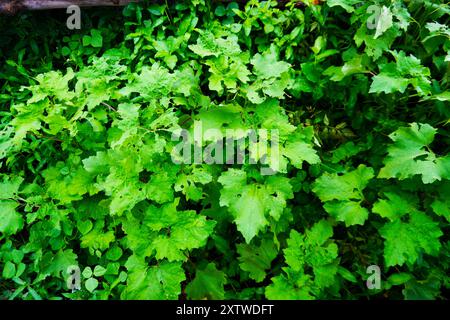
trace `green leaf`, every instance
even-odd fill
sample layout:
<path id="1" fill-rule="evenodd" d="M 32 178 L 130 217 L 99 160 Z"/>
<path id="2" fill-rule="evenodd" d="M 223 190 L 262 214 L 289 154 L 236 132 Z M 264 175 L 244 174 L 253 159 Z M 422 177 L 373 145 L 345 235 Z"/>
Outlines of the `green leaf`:
<path id="1" fill-rule="evenodd" d="M 147 257 L 152 255 L 154 250 L 153 246 L 149 246 L 149 242 L 150 244 L 156 236 L 156 233 L 146 226 L 142 225 L 140 220 L 136 219 L 132 214 L 128 214 L 126 219 L 122 224 L 124 232 L 126 233 L 126 245 L 136 256 L 141 257 Z"/>
<path id="2" fill-rule="evenodd" d="M 224 6 L 222 5 L 218 5 L 215 10 L 214 12 L 215 14 L 216 15 L 220 17 L 224 16 L 226 14 L 226 10 Z"/>
<path id="3" fill-rule="evenodd" d="M 330 224 L 326 220 L 321 220 L 303 235 L 294 230 L 291 230 L 290 237 L 287 241 L 288 247 L 283 250 L 285 256 L 286 262 L 293 271 L 301 271 L 305 274 L 308 267 L 312 269 L 314 276 L 314 283 L 321 288 L 329 286 L 333 284 L 335 276 L 338 270 L 336 260 L 338 253 L 338 249 L 337 245 L 328 239 L 333 235 L 333 230 Z"/>
<path id="4" fill-rule="evenodd" d="M 9 200 L 0 200 L 0 232 L 6 235 L 11 235 L 16 233 L 22 229 L 24 225 L 23 216 L 15 210 L 19 206 L 15 201 Z"/>
<path id="5" fill-rule="evenodd" d="M 97 279 L 94 278 L 90 278 L 86 280 L 85 285 L 86 289 L 90 292 L 92 292 L 97 288 L 99 283 Z"/>
<path id="6" fill-rule="evenodd" d="M 248 244 L 264 227 L 268 225 L 268 221 L 266 217 L 266 212 L 277 221 L 283 212 L 287 199 L 293 198 L 292 187 L 286 177 L 271 176 L 266 180 L 264 185 L 258 184 L 247 184 L 247 175 L 245 171 L 234 169 L 230 169 L 220 176 L 218 180 L 224 187 L 221 191 L 220 202 L 220 206 L 227 206 L 234 217 L 238 229 L 243 235 Z"/>
<path id="7" fill-rule="evenodd" d="M 66 279 L 67 275 L 67 271 L 69 267 L 78 266 L 77 260 L 77 256 L 72 249 L 63 250 L 61 249 L 55 254 L 49 252 L 44 258 L 42 262 L 43 266 L 41 270 L 41 275 L 44 279 L 47 275 L 51 275 L 65 279 Z"/>
<path id="8" fill-rule="evenodd" d="M 274 129 L 278 130 L 279 135 L 281 140 L 286 140 L 296 129 L 296 127 L 290 123 L 285 111 L 280 105 L 280 100 L 271 98 L 266 100 L 262 103 L 256 106 L 255 112 L 258 118 L 258 122 L 259 122 L 262 129 L 268 129 L 266 130 Z M 309 142 L 313 137 L 313 133 L 308 132 L 309 126 L 302 131 L 306 134 L 302 135 L 298 134 L 298 138 L 305 141 L 305 142 Z"/>
<path id="9" fill-rule="evenodd" d="M 314 184 L 313 190 L 322 201 L 339 200 L 362 199 L 363 197 L 362 191 L 366 187 L 368 183 L 374 176 L 374 172 L 372 168 L 367 167 L 364 165 L 360 165 L 356 170 L 344 173 L 342 175 L 326 173 L 319 177 Z"/>
<path id="10" fill-rule="evenodd" d="M 404 222 L 400 220 L 396 220 L 385 225 L 380 229 L 380 234 L 385 240 L 384 255 L 387 267 L 399 265 L 402 266 L 405 262 L 411 265 L 415 263 L 421 253 L 423 252 L 433 256 L 437 255 L 441 246 L 439 239 L 443 234 L 439 228 L 437 223 L 423 213 L 417 212 L 409 214 L 410 218 L 408 222 Z"/>
<path id="11" fill-rule="evenodd" d="M 196 54 L 204 58 L 204 57 L 213 56 L 217 57 L 221 55 L 234 56 L 242 52 L 239 45 L 237 36 L 231 35 L 225 38 L 217 38 L 209 31 L 199 31 L 200 35 L 195 45 L 188 45 L 189 49 L 193 51 Z"/>
<path id="12" fill-rule="evenodd" d="M 401 33 L 396 26 L 390 28 L 385 31 L 382 35 L 375 39 L 375 38 L 371 30 L 368 30 L 367 25 L 367 21 L 363 20 L 359 29 L 355 33 L 353 38 L 357 46 L 360 47 L 364 43 L 365 47 L 364 50 L 366 54 L 374 60 L 376 60 L 380 58 L 384 52 L 388 51 L 392 46 L 395 40 Z"/>
<path id="13" fill-rule="evenodd" d="M 449 101 L 450 99 L 450 91 L 446 91 L 444 92 L 427 97 L 430 99 L 433 99 L 441 101 Z"/>
<path id="14" fill-rule="evenodd" d="M 414 279 L 409 281 L 405 284 L 405 288 L 402 292 L 406 300 L 436 300 L 436 298 L 439 294 L 440 285 L 440 281 L 435 278 L 431 278 L 423 281 L 418 281 Z"/>
<path id="15" fill-rule="evenodd" d="M 338 269 L 338 249 L 336 244 L 330 240 L 333 233 L 332 226 L 326 220 L 322 220 L 317 223 L 303 235 L 294 230 L 291 230 L 287 248 L 283 250 L 288 267 L 283 269 L 283 273 L 277 276 L 272 278 L 272 284 L 266 288 L 265 292 L 267 299 L 300 299 L 304 300 L 314 299 L 315 295 L 319 295 L 323 289 L 330 286 L 334 283 Z"/>
<path id="16" fill-rule="evenodd" d="M 216 269 L 215 263 L 210 263 L 203 269 L 198 269 L 195 276 L 194 280 L 186 286 L 186 292 L 189 298 L 195 300 L 207 299 L 208 300 L 223 300 L 225 296 L 224 286 L 226 283 L 226 278 L 225 273 Z"/>
<path id="17" fill-rule="evenodd" d="M 315 298 L 311 294 L 309 287 L 305 285 L 309 280 L 309 276 L 302 275 L 296 278 L 295 282 L 282 274 L 276 277 L 272 278 L 272 283 L 266 287 L 265 292 L 267 299 L 272 300 L 311 300 Z"/>
<path id="18" fill-rule="evenodd" d="M 157 259 L 161 259 L 166 258 L 170 261 L 185 260 L 184 251 L 199 248 L 205 245 L 208 238 L 211 234 L 216 224 L 216 221 L 207 220 L 204 216 L 198 215 L 194 210 L 186 211 L 177 211 L 177 207 L 180 199 L 176 199 L 174 203 L 165 204 L 160 208 L 150 205 L 146 212 L 144 224 L 159 234 L 153 240 L 152 244 L 155 249 Z"/>
<path id="19" fill-rule="evenodd" d="M 377 20 L 377 22 L 376 31 L 374 37 L 375 39 L 379 37 L 380 36 L 393 25 L 393 16 L 390 10 L 385 6 L 384 5 L 381 9 L 380 14 Z"/>
<path id="20" fill-rule="evenodd" d="M 369 213 L 367 209 L 360 206 L 360 203 L 353 201 L 332 201 L 324 204 L 324 209 L 332 216 L 338 221 L 345 222 L 346 227 L 354 225 L 363 225 L 366 220 L 367 220 Z"/>
<path id="21" fill-rule="evenodd" d="M 424 184 L 432 183 L 437 180 L 446 179 L 450 179 L 450 156 L 441 157 L 437 157 L 428 147 L 433 141 L 437 130 L 427 124 L 421 124 L 413 123 L 408 127 L 401 127 L 389 136 L 394 143 L 388 147 L 388 155 L 383 162 L 385 166 L 380 170 L 378 178 L 395 178 L 402 180 L 418 175 L 422 175 L 422 180 Z"/>
<path id="22" fill-rule="evenodd" d="M 338 273 L 345 279 L 353 283 L 357 283 L 359 281 L 356 278 L 350 271 L 343 267 L 339 266 L 338 269 Z"/>
<path id="23" fill-rule="evenodd" d="M 56 165 L 44 170 L 42 174 L 45 179 L 49 196 L 59 200 L 63 203 L 69 203 L 75 200 L 81 200 L 83 195 L 89 192 L 95 193 L 96 189 L 93 185 L 92 176 L 77 163 L 76 164 L 69 161 L 66 163 L 59 161 Z M 72 162 L 78 162 L 78 159 L 74 158 Z"/>
<path id="24" fill-rule="evenodd" d="M 411 16 L 406 6 L 406 5 L 407 4 L 402 1 L 395 1 L 393 4 L 392 8 L 392 12 L 397 21 L 394 24 L 405 31 L 407 31 L 409 25 L 411 20 Z"/>
<path id="25" fill-rule="evenodd" d="M 431 89 L 429 77 L 431 73 L 429 69 L 421 65 L 421 61 L 412 55 L 408 56 L 407 57 L 404 51 L 391 51 L 391 53 L 394 57 L 397 63 L 388 63 L 379 65 L 380 73 L 373 77 L 373 81 L 370 88 L 369 93 L 377 93 L 381 92 L 388 93 L 401 92 L 403 94 L 410 83 L 415 88 L 419 95 L 425 96 L 431 93 Z"/>
<path id="26" fill-rule="evenodd" d="M 93 272 L 94 274 L 94 276 L 99 277 L 103 276 L 106 272 L 108 270 L 103 267 L 99 265 L 98 265 L 96 266 L 95 267 Z"/>
<path id="27" fill-rule="evenodd" d="M 25 299 L 115 300 L 120 299 L 229 299 L 233 300 L 399 298 L 414 299 L 445 299 L 449 287 L 448 272 L 450 244 L 446 233 L 450 219 L 450 118 L 448 81 L 450 54 L 449 6 L 443 1 L 428 0 L 412 1 L 313 0 L 293 1 L 193 1 L 168 2 L 137 1 L 123 10 L 124 16 L 95 14 L 83 16 L 84 31 L 68 33 L 53 18 L 42 22 L 39 15 L 0 18 L 0 57 L 4 57 L 0 77 L 0 300 Z M 375 264 L 383 271 L 382 289 L 366 290 L 367 266 Z M 202 130 L 203 138 L 189 154 L 184 147 L 200 136 Z M 81 269 L 81 290 L 71 289 Z"/>
<path id="28" fill-rule="evenodd" d="M 132 93 L 137 92 L 146 100 L 152 101 L 151 100 L 160 98 L 169 94 L 173 90 L 174 84 L 174 76 L 166 69 L 162 67 L 157 63 L 156 63 L 149 67 L 146 66 L 142 68 L 141 73 L 134 75 L 134 79 L 121 90 L 121 94 L 128 95 Z"/>
<path id="29" fill-rule="evenodd" d="M 24 180 L 22 177 L 12 177 L 4 176 L 3 178 L 3 182 L 0 183 L 0 200 L 2 200 L 13 199 L 17 194 L 20 186 Z"/>
<path id="30" fill-rule="evenodd" d="M 383 92 L 387 94 L 391 93 L 398 92 L 404 93 L 409 83 L 409 79 L 398 76 L 399 75 L 386 72 L 387 73 L 381 73 L 373 77 L 373 81 L 370 88 L 370 93 L 376 93 Z M 387 68 L 383 69 L 387 71 Z"/>
<path id="31" fill-rule="evenodd" d="M 164 261 L 155 266 L 148 266 L 144 259 L 133 255 L 130 257 L 125 265 L 128 271 L 127 285 L 121 296 L 122 299 L 144 300 L 176 300 L 181 292 L 181 282 L 186 279 L 184 271 L 180 262 L 170 262 Z"/>
<path id="32" fill-rule="evenodd" d="M 372 211 L 378 214 L 383 217 L 387 218 L 391 221 L 395 221 L 405 215 L 417 211 L 417 199 L 409 195 L 404 193 L 392 192 L 385 192 L 384 195 L 387 199 L 379 199 L 373 206 Z"/>
<path id="33" fill-rule="evenodd" d="M 81 220 L 77 222 L 77 227 L 81 234 L 85 235 L 86 234 L 90 231 L 91 231 L 93 227 L 93 223 L 90 220 L 82 221 Z"/>
<path id="34" fill-rule="evenodd" d="M 12 279 L 16 274 L 16 268 L 15 264 L 9 261 L 6 261 L 3 268 L 2 275 L 4 279 Z"/>
<path id="35" fill-rule="evenodd" d="M 91 231 L 81 237 L 81 248 L 88 248 L 104 250 L 108 248 L 115 238 L 113 231 L 103 231 L 99 224 L 98 227 L 96 227 Z"/>
<path id="36" fill-rule="evenodd" d="M 257 246 L 245 244 L 237 244 L 237 251 L 240 255 L 239 260 L 241 269 L 245 271 L 249 272 L 251 278 L 257 282 L 261 282 L 265 279 L 266 275 L 266 270 L 270 269 L 271 263 L 276 256 L 278 252 L 273 242 L 265 239 L 266 240 L 262 240 L 261 245 Z"/>
<path id="37" fill-rule="evenodd" d="M 435 200 L 432 204 L 431 206 L 434 212 L 439 215 L 444 217 L 447 221 L 450 221 L 450 198 L 445 198 L 445 200 Z"/>
<path id="38" fill-rule="evenodd" d="M 187 200 L 193 199 L 191 200 L 197 201 L 203 198 L 202 188 L 197 185 L 202 184 L 207 184 L 212 181 L 212 175 L 208 172 L 207 168 L 195 168 L 195 166 L 189 174 L 185 174 L 179 175 L 177 180 L 174 186 L 174 191 L 180 191 L 185 195 Z"/>
<path id="39" fill-rule="evenodd" d="M 282 153 L 285 157 L 289 158 L 293 166 L 297 168 L 302 168 L 303 160 L 310 164 L 315 164 L 320 163 L 320 159 L 317 153 L 314 149 L 311 141 L 314 136 L 312 127 L 307 127 L 300 131 L 300 130 L 290 136 L 283 148 Z"/>
<path id="40" fill-rule="evenodd" d="M 360 206 L 364 198 L 363 190 L 374 176 L 374 172 L 372 168 L 360 164 L 356 170 L 339 175 L 335 173 L 331 174 L 325 173 L 314 182 L 312 191 L 324 202 L 324 209 L 336 219 L 345 223 L 346 227 L 357 224 L 363 225 L 368 217 L 368 210 Z"/>
<path id="41" fill-rule="evenodd" d="M 356 74 L 361 73 L 366 73 L 367 71 L 365 64 L 368 62 L 367 55 L 359 55 L 353 48 L 346 51 L 343 55 L 345 62 L 343 66 L 341 67 L 332 66 L 326 69 L 322 74 L 330 76 L 332 81 L 342 81 L 345 77 Z"/>
<path id="42" fill-rule="evenodd" d="M 95 29 L 93 29 L 92 31 L 91 29 L 91 34 L 90 43 L 93 47 L 100 48 L 103 46 L 103 39 L 100 31 Z"/>
<path id="43" fill-rule="evenodd" d="M 82 274 L 85 279 L 91 278 L 93 274 L 91 267 L 87 266 L 89 267 L 87 267 L 83 270 Z"/>
<path id="44" fill-rule="evenodd" d="M 119 260 L 123 253 L 123 250 L 118 246 L 112 246 L 106 253 L 106 257 L 108 260 L 115 261 Z"/>
<path id="45" fill-rule="evenodd" d="M 398 273 L 391 275 L 387 280 L 390 284 L 395 285 L 401 285 L 407 282 L 412 279 L 413 279 L 413 276 L 411 274 L 407 273 Z"/>
<path id="46" fill-rule="evenodd" d="M 252 58 L 251 63 L 254 67 L 254 74 L 258 77 L 264 79 L 276 78 L 280 77 L 282 73 L 287 72 L 290 68 L 290 64 L 282 61 L 278 61 L 276 54 L 274 50 L 270 50 L 262 54 L 257 54 Z"/>
<path id="47" fill-rule="evenodd" d="M 329 0 L 325 3 L 330 7 L 332 7 L 339 6 L 343 8 L 349 13 L 351 13 L 355 11 L 354 7 L 356 4 L 361 2 L 361 0 Z"/>
<path id="48" fill-rule="evenodd" d="M 147 198 L 156 202 L 157 203 L 161 204 L 166 202 L 173 201 L 174 195 L 172 188 L 173 184 L 173 178 L 166 173 L 162 172 L 153 174 L 150 180 L 145 187 L 145 191 Z"/>

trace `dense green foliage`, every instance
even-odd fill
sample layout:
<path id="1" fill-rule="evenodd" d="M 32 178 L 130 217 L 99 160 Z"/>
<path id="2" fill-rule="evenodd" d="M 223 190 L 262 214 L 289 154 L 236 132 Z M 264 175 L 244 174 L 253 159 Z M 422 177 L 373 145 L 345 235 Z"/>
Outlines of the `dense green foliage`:
<path id="1" fill-rule="evenodd" d="M 362 299 L 373 298 L 404 299 L 444 299 L 448 290 L 450 195 L 450 116 L 448 83 L 450 55 L 449 7 L 443 1 L 427 0 L 328 0 L 316 5 L 307 0 L 303 4 L 250 1 L 244 4 L 192 0 L 170 4 L 134 4 L 122 9 L 83 10 L 82 30 L 72 31 L 65 28 L 65 13 L 25 13 L 0 19 L 0 121 L 0 298 L 37 299 Z M 171 140 L 171 132 L 179 128 L 190 129 L 197 120 L 210 129 L 278 129 L 280 141 L 280 173 L 261 176 L 261 164 L 175 164 L 170 152 L 178 142 Z M 373 264 L 381 267 L 381 289 L 368 289 L 366 268 Z M 70 265 L 80 267 L 82 289 L 71 292 L 66 285 Z M 380 14 L 374 28 L 370 28 L 375 3 Z"/>

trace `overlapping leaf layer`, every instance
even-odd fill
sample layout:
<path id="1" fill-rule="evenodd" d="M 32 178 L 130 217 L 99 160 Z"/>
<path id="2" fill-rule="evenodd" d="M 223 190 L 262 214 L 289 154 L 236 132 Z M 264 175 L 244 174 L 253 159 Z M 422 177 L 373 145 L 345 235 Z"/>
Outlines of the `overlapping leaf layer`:
<path id="1" fill-rule="evenodd" d="M 82 10 L 82 30 L 64 29 L 66 16 L 55 13 L 28 13 L 0 19 L 0 118 L 0 299 L 356 299 L 360 298 L 419 299 L 443 299 L 448 291 L 450 194 L 450 110 L 448 85 L 450 54 L 449 7 L 440 0 L 388 1 L 331 0 L 225 2 L 194 0 L 160 4 L 148 0 L 119 9 Z M 261 149 L 262 142 L 243 144 L 245 161 L 223 164 L 206 157 L 189 165 L 172 157 L 180 140 L 173 140 L 174 132 L 194 132 L 198 124 L 213 133 L 200 143 L 203 150 L 220 145 L 227 131 L 234 130 L 232 139 L 252 130 L 277 135 L 279 152 L 275 162 L 266 161 L 275 153 L 273 145 Z M 380 266 L 382 287 L 369 289 L 366 285 L 368 266 Z M 80 279 L 79 291 L 70 286 L 77 275 Z"/>

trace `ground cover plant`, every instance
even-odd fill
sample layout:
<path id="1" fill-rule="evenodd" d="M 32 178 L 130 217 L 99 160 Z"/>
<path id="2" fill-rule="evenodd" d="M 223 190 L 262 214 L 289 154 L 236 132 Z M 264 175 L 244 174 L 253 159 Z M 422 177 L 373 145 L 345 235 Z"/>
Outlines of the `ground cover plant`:
<path id="1" fill-rule="evenodd" d="M 145 1 L 122 8 L 83 9 L 81 30 L 67 30 L 65 12 L 23 12 L 0 19 L 0 299 L 445 299 L 448 295 L 450 192 L 450 94 L 448 90 L 450 53 L 449 6 L 442 0 L 400 0 L 254 1 L 242 2 L 187 0 L 174 2 Z M 180 141 L 172 139 L 175 131 L 191 132 L 196 124 L 222 133 L 228 130 L 265 130 L 278 133 L 279 153 L 276 163 L 263 162 L 274 150 L 255 152 L 253 144 L 244 143 L 245 157 L 256 163 L 187 163 L 174 161 L 173 153 Z M 202 147 L 223 141 L 221 134 L 204 139 Z M 266 167 L 276 167 L 274 174 L 263 174 Z M 366 282 L 379 271 L 380 281 Z"/>

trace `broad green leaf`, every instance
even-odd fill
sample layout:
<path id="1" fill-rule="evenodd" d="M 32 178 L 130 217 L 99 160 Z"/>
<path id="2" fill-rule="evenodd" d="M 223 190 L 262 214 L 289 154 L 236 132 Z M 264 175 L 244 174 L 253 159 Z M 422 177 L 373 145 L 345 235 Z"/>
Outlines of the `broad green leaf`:
<path id="1" fill-rule="evenodd" d="M 365 207 L 361 207 L 360 203 L 353 201 L 332 201 L 324 203 L 324 209 L 333 217 L 338 221 L 341 221 L 345 223 L 346 227 L 354 225 L 363 225 L 368 218 L 369 212 Z"/>
<path id="2" fill-rule="evenodd" d="M 435 278 L 431 278 L 423 281 L 420 281 L 413 279 L 405 284 L 405 288 L 402 292 L 406 300 L 435 300 L 439 294 L 440 285 L 440 281 Z"/>
<path id="3" fill-rule="evenodd" d="M 326 173 L 319 177 L 314 184 L 313 190 L 320 199 L 324 202 L 334 200 L 350 200 L 352 199 L 359 200 L 363 198 L 362 192 L 369 182 L 374 176 L 374 172 L 372 168 L 367 167 L 364 165 L 360 165 L 357 169 L 343 174 L 342 175 Z"/>
<path id="4" fill-rule="evenodd" d="M 387 218 L 391 221 L 395 221 L 405 215 L 417 211 L 417 200 L 413 197 L 405 193 L 391 192 L 385 192 L 384 195 L 387 199 L 379 199 L 373 206 L 372 211 L 378 214 L 383 217 Z"/>
<path id="5" fill-rule="evenodd" d="M 67 272 L 69 267 L 78 266 L 77 260 L 77 256 L 72 249 L 63 250 L 61 249 L 55 254 L 48 252 L 44 257 L 41 263 L 42 267 L 40 277 L 44 278 L 49 275 L 59 277 L 65 280 L 68 275 Z"/>
<path id="6" fill-rule="evenodd" d="M 156 258 L 161 259 L 166 258 L 170 261 L 185 260 L 184 250 L 189 250 L 201 247 L 205 245 L 208 238 L 211 234 L 216 224 L 216 221 L 206 220 L 205 216 L 198 215 L 194 210 L 186 211 L 177 211 L 176 208 L 179 202 L 178 198 L 174 203 L 166 204 L 159 208 L 152 206 L 147 209 L 144 224 L 154 231 L 158 233 L 152 244 L 156 251 Z"/>
<path id="7" fill-rule="evenodd" d="M 251 278 L 257 282 L 261 282 L 265 279 L 266 275 L 266 271 L 270 269 L 271 263 L 276 256 L 278 252 L 273 242 L 269 240 L 262 240 L 261 245 L 257 246 L 245 244 L 237 244 L 237 251 L 240 255 L 239 260 L 241 269 L 245 271 L 249 272 Z"/>
<path id="8" fill-rule="evenodd" d="M 385 6 L 384 5 L 381 9 L 380 14 L 378 18 L 376 29 L 374 37 L 375 39 L 379 37 L 380 36 L 393 25 L 393 16 L 390 10 L 390 9 Z"/>
<path id="9" fill-rule="evenodd" d="M 300 133 L 294 133 L 288 140 L 284 146 L 282 152 L 283 155 L 289 159 L 293 166 L 297 168 L 302 168 L 303 160 L 310 164 L 315 164 L 320 163 L 320 159 L 313 147 L 311 139 L 314 135 L 310 135 L 309 139 Z M 312 127 L 308 127 L 303 130 L 312 132 Z"/>
<path id="10" fill-rule="evenodd" d="M 80 246 L 83 248 L 90 248 L 94 249 L 105 250 L 109 248 L 110 244 L 114 241 L 115 237 L 113 231 L 106 231 L 102 230 L 100 223 L 97 227 L 94 227 L 94 229 L 81 237 L 81 242 Z"/>
<path id="11" fill-rule="evenodd" d="M 395 63 L 392 62 L 379 65 L 380 73 L 374 77 L 369 92 L 374 93 L 384 92 L 385 93 L 404 92 L 410 83 L 421 96 L 427 96 L 431 91 L 430 81 L 429 79 L 430 73 L 429 69 L 421 65 L 421 61 L 412 55 L 406 56 L 405 51 L 391 51 L 396 61 Z"/>
<path id="12" fill-rule="evenodd" d="M 401 266 L 405 263 L 412 265 L 416 262 L 422 252 L 434 256 L 438 254 L 441 246 L 439 239 L 443 234 L 437 223 L 423 213 L 415 212 L 409 215 L 410 219 L 407 223 L 400 220 L 396 220 L 385 225 L 380 229 L 380 234 L 385 240 L 384 256 L 387 267 L 398 265 Z"/>
<path id="13" fill-rule="evenodd" d="M 447 221 L 450 221 L 450 203 L 449 198 L 444 199 L 446 200 L 435 200 L 431 205 L 435 213 L 439 215 L 444 217 Z"/>
<path id="14" fill-rule="evenodd" d="M 0 200 L 0 232 L 5 235 L 11 235 L 16 233 L 22 229 L 24 225 L 23 216 L 15 210 L 19 206 L 15 201 L 9 200 Z"/>
<path id="15" fill-rule="evenodd" d="M 376 93 L 383 92 L 387 94 L 397 92 L 404 93 L 409 83 L 409 79 L 396 75 L 398 74 L 385 73 L 381 73 L 373 77 L 373 81 L 370 88 L 370 93 Z"/>
<path id="16" fill-rule="evenodd" d="M 147 300 L 177 300 L 181 292 L 181 282 L 186 279 L 185 274 L 180 262 L 170 262 L 164 261 L 155 266 L 149 266 L 144 259 L 133 255 L 130 257 L 125 265 L 128 271 L 127 286 L 121 295 L 121 299 Z"/>
<path id="17" fill-rule="evenodd" d="M 363 190 L 374 176 L 374 172 L 372 168 L 367 167 L 361 164 L 356 170 L 345 173 L 341 175 L 325 173 L 314 182 L 312 191 L 324 202 L 324 209 L 337 220 L 344 222 L 347 227 L 358 224 L 362 226 L 368 217 L 368 210 L 360 205 L 364 199 Z"/>
<path id="18" fill-rule="evenodd" d="M 3 182 L 0 182 L 0 200 L 13 199 L 17 194 L 20 186 L 24 180 L 22 177 L 12 177 L 10 178 L 6 176 L 4 177 L 3 178 Z"/>
<path id="19" fill-rule="evenodd" d="M 421 124 L 413 123 L 408 127 L 401 127 L 389 136 L 393 142 L 388 148 L 388 155 L 384 161 L 384 167 L 380 170 L 378 178 L 395 178 L 402 180 L 412 177 L 416 175 L 421 175 L 423 183 L 428 184 L 440 179 L 450 179 L 450 156 L 438 157 L 430 150 L 429 146 L 433 141 L 437 130 L 427 124 Z"/>
<path id="20" fill-rule="evenodd" d="M 279 275 L 279 276 L 272 278 L 272 283 L 266 287 L 265 292 L 267 299 L 272 300 L 311 300 L 315 298 L 311 294 L 309 286 L 304 285 L 309 282 L 309 277 L 304 275 L 298 277 L 295 281 L 287 278 L 284 274 Z"/>
<path id="21" fill-rule="evenodd" d="M 223 188 L 221 191 L 220 202 L 220 206 L 227 206 L 234 217 L 238 229 L 244 237 L 248 244 L 264 227 L 268 225 L 267 214 L 276 220 L 278 220 L 283 212 L 287 199 L 293 198 L 292 187 L 286 177 L 270 176 L 264 185 L 255 183 L 251 184 L 247 184 L 247 175 L 245 171 L 234 169 L 229 169 L 219 177 L 218 182 L 222 184 Z"/>
<path id="22" fill-rule="evenodd" d="M 288 71 L 290 67 L 290 64 L 282 61 L 278 61 L 276 54 L 273 49 L 269 51 L 262 54 L 256 54 L 251 61 L 251 63 L 254 67 L 254 74 L 262 79 L 278 78 L 283 73 Z"/>
<path id="23" fill-rule="evenodd" d="M 210 263 L 203 269 L 197 269 L 195 277 L 186 287 L 186 292 L 189 298 L 195 300 L 205 299 L 210 300 L 223 300 L 225 297 L 225 293 L 224 286 L 226 283 L 226 278 L 225 273 L 217 269 L 214 263 Z"/>

